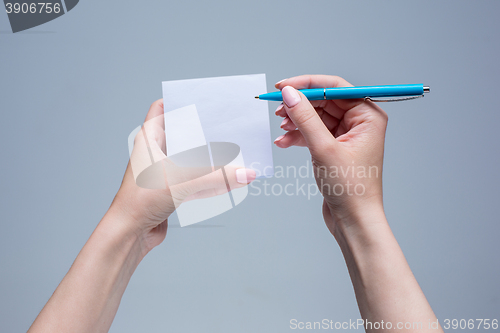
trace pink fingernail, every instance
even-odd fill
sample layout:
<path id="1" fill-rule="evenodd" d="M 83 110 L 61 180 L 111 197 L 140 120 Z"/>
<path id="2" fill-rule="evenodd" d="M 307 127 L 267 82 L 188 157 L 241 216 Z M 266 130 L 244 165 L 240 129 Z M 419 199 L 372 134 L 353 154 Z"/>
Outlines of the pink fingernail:
<path id="1" fill-rule="evenodd" d="M 274 85 L 278 85 L 288 79 L 283 79 L 279 81 Z"/>
<path id="2" fill-rule="evenodd" d="M 284 103 L 290 108 L 293 107 L 298 104 L 301 100 L 300 96 L 297 91 L 293 87 L 289 86 L 287 86 L 282 89 L 282 95 Z"/>
<path id="3" fill-rule="evenodd" d="M 237 182 L 243 184 L 247 184 L 254 180 L 256 176 L 256 172 L 254 170 L 250 169 L 245 169 L 241 168 L 243 169 L 237 169 L 236 172 L 236 178 Z"/>
<path id="4" fill-rule="evenodd" d="M 281 127 L 282 127 L 288 123 L 289 122 L 289 118 L 285 118 L 282 122 L 280 126 Z"/>
<path id="5" fill-rule="evenodd" d="M 276 110 L 275 113 L 276 114 L 281 110 L 282 110 L 284 106 L 283 105 L 282 103 L 281 103 Z"/>
<path id="6" fill-rule="evenodd" d="M 274 143 L 281 141 L 284 137 L 286 135 L 282 135 L 278 137 L 274 140 Z"/>

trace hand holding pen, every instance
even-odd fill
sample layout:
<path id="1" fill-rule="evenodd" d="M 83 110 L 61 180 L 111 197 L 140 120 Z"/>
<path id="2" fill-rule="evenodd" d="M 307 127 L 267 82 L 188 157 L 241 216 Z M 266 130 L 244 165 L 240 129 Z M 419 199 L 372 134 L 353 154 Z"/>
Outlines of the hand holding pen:
<path id="1" fill-rule="evenodd" d="M 385 217 L 382 196 L 382 171 L 385 135 L 388 117 L 386 113 L 374 103 L 366 99 L 321 99 L 309 101 L 299 89 L 313 89 L 320 92 L 326 88 L 346 88 L 341 90 L 348 91 L 351 84 L 339 77 L 320 75 L 294 77 L 278 82 L 275 87 L 281 91 L 283 102 L 276 111 L 277 115 L 285 118 L 281 127 L 288 132 L 274 140 L 277 147 L 306 146 L 310 149 L 317 184 L 324 197 L 323 216 L 328 228 L 336 239 L 344 255 L 355 291 L 362 319 L 371 322 L 396 322 L 402 318 L 412 322 L 436 322 L 436 318 L 410 269 Z M 439 326 L 432 332 L 442 332 Z M 423 94 L 423 86 L 416 92 Z"/>
<path id="2" fill-rule="evenodd" d="M 315 173 L 317 183 L 329 208 L 327 224 L 333 233 L 337 228 L 337 224 L 343 222 L 335 217 L 352 215 L 352 210 L 369 206 L 382 207 L 382 183 L 381 178 L 385 133 L 387 122 L 387 114 L 374 103 L 361 99 L 317 100 L 309 101 L 299 89 L 310 89 L 321 90 L 325 87 L 339 88 L 352 86 L 342 78 L 331 76 L 301 76 L 288 79 L 276 85 L 283 97 L 283 103 L 275 113 L 285 118 L 280 126 L 287 132 L 275 140 L 275 144 L 282 149 L 292 146 L 307 146 L 311 152 L 313 165 L 319 173 Z M 358 171 L 372 171 L 372 177 L 361 178 L 351 172 L 345 174 L 345 178 L 340 171 L 338 177 L 333 177 L 334 165 L 338 170 L 352 168 Z M 351 195 L 356 190 L 364 195 Z"/>

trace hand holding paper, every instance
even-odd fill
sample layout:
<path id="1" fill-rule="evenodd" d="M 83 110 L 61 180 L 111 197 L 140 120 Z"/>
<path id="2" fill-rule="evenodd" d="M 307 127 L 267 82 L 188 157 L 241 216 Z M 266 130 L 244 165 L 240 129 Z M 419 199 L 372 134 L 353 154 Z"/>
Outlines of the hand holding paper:
<path id="1" fill-rule="evenodd" d="M 185 154 L 179 153 L 168 157 L 165 153 L 165 144 L 163 103 L 160 99 L 152 105 L 144 124 L 131 134 L 130 139 L 133 143 L 130 160 L 122 184 L 113 204 L 133 217 L 138 222 L 135 226 L 139 232 L 147 232 L 164 234 L 166 232 L 167 220 L 174 210 L 184 204 L 195 199 L 208 198 L 227 194 L 228 188 L 233 191 L 244 187 L 255 178 L 255 171 L 247 170 L 240 165 L 230 165 L 213 169 L 208 160 L 208 164 L 193 163 L 189 158 L 200 154 Z M 160 242 L 163 238 L 159 238 L 153 243 Z"/>

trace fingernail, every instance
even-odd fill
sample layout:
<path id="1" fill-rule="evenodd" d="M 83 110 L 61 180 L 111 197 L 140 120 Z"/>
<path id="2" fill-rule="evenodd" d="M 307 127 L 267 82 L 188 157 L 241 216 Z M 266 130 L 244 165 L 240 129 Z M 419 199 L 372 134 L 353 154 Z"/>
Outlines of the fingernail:
<path id="1" fill-rule="evenodd" d="M 285 118 L 282 122 L 280 126 L 281 127 L 282 127 L 289 122 L 289 118 Z"/>
<path id="2" fill-rule="evenodd" d="M 251 169 L 246 169 L 242 168 L 236 170 L 236 178 L 237 182 L 243 184 L 247 184 L 254 180 L 256 176 L 256 172 L 255 171 Z"/>
<path id="3" fill-rule="evenodd" d="M 275 112 L 275 114 L 278 114 L 279 111 L 283 109 L 283 107 L 284 107 L 282 103 L 278 106 L 278 107 Z"/>
<path id="4" fill-rule="evenodd" d="M 293 107 L 298 104 L 301 100 L 300 96 L 297 91 L 293 87 L 289 86 L 287 86 L 282 89 L 282 95 L 284 103 L 289 107 Z"/>
<path id="5" fill-rule="evenodd" d="M 278 137 L 274 140 L 274 143 L 276 143 L 280 141 L 284 138 L 285 135 L 282 135 Z"/>
<path id="6" fill-rule="evenodd" d="M 287 79 L 283 79 L 279 81 L 275 84 L 275 86 L 278 85 L 286 80 Z"/>

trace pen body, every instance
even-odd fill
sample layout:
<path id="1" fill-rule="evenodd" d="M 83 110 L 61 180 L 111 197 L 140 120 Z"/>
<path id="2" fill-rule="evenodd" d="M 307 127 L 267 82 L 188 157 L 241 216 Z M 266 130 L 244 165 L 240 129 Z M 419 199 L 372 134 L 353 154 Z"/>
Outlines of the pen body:
<path id="1" fill-rule="evenodd" d="M 408 84 L 406 85 L 393 85 L 371 86 L 346 87 L 330 88 L 325 88 L 307 89 L 299 90 L 310 100 L 318 100 L 349 99 L 353 99 L 369 97 L 386 97 L 413 96 L 422 95 L 424 92 L 424 84 Z M 280 91 L 260 95 L 258 99 L 276 101 L 282 101 L 282 95 Z"/>
<path id="2" fill-rule="evenodd" d="M 326 99 L 350 99 L 370 97 L 387 97 L 410 96 L 421 95 L 424 93 L 423 84 L 411 84 L 409 85 L 396 85 L 374 86 L 347 87 L 337 88 L 329 88 L 325 89 Z"/>

